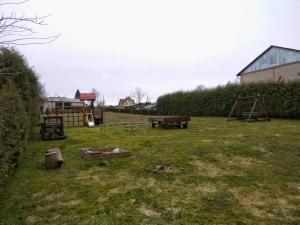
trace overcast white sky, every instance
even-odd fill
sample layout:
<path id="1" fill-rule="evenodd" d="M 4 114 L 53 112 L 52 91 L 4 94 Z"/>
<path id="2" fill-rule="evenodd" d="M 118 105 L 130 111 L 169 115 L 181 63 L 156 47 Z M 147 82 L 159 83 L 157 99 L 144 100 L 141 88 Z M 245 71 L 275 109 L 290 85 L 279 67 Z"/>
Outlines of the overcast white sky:
<path id="1" fill-rule="evenodd" d="M 19 46 L 17 47 L 27 58 L 30 65 L 34 67 L 49 94 L 73 97 L 77 88 L 82 92 L 87 92 L 95 88 L 105 96 L 107 104 L 117 104 L 118 98 L 125 97 L 136 87 L 141 87 L 154 100 L 160 95 L 178 90 L 190 90 L 201 84 L 207 87 L 211 87 L 235 80 L 235 75 L 261 52 L 271 45 L 276 45 L 300 49 L 300 0 L 225 0 L 125 0 L 109 0 L 105 1 L 97 0 L 74 1 L 68 0 L 32 0 L 20 6 L 13 6 L 9 8 L 30 15 L 52 15 L 47 20 L 48 25 L 42 28 L 40 35 L 50 35 L 62 33 L 61 37 L 53 43 L 46 45 Z M 6 14 L 10 11 L 6 8 Z"/>

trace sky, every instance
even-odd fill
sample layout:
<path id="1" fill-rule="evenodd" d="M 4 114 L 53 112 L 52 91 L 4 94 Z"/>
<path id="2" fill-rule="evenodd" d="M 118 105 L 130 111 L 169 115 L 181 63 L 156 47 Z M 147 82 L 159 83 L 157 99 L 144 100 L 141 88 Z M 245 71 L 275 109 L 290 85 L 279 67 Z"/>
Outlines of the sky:
<path id="1" fill-rule="evenodd" d="M 209 88 L 236 81 L 236 74 L 263 51 L 271 45 L 300 49 L 300 31 L 299 27 L 300 15 L 300 0 L 294 0 L 187 0 L 93 0 L 77 1 L 65 0 L 32 0 L 20 5 L 12 5 L 1 9 L 6 14 L 12 11 L 30 16 L 52 14 L 46 19 L 47 25 L 37 28 L 39 36 L 44 37 L 62 34 L 57 40 L 49 44 L 41 45 L 15 46 L 27 58 L 29 65 L 33 67 L 39 76 L 49 96 L 61 96 L 74 97 L 77 88 L 82 92 L 89 92 L 93 88 L 97 89 L 104 97 L 107 104 L 117 105 L 119 99 L 130 95 L 135 88 L 140 87 L 154 101 L 161 95 L 180 90 L 194 90 L 199 84 Z"/>

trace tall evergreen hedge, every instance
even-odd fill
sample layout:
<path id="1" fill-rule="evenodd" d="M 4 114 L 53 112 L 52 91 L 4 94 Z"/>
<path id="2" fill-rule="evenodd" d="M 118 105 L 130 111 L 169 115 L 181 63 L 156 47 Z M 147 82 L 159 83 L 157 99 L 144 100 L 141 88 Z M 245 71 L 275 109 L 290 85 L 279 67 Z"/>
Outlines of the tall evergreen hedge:
<path id="1" fill-rule="evenodd" d="M 23 56 L 14 49 L 0 48 L 0 184 L 4 183 L 7 178 L 14 170 L 17 166 L 22 154 L 26 149 L 29 136 L 38 118 L 38 113 L 37 109 L 41 98 L 40 95 L 40 85 L 37 77 L 33 70 L 28 65 Z"/>
<path id="2" fill-rule="evenodd" d="M 33 70 L 28 64 L 23 56 L 19 52 L 14 49 L 4 48 L 0 48 L 0 80 L 1 84 L 14 84 L 16 87 L 18 92 L 24 103 L 25 111 L 28 114 L 30 122 L 30 127 L 34 127 L 32 126 L 37 122 L 38 114 L 37 105 L 41 98 L 41 87 L 36 74 Z"/>
<path id="3" fill-rule="evenodd" d="M 0 140 L 1 138 L 0 146 L 0 184 L 7 178 L 9 174 L 13 169 L 17 167 L 21 155 L 27 143 L 28 131 L 28 118 L 26 113 L 21 113 L 24 112 L 24 105 L 22 100 L 15 87 L 6 87 L 0 90 Z"/>
<path id="4" fill-rule="evenodd" d="M 262 96 L 262 102 L 264 105 L 269 116 L 279 118 L 283 118 L 300 119 L 300 82 L 293 82 L 285 83 L 281 82 L 279 83 L 259 83 L 246 85 L 230 84 L 225 86 L 221 86 L 211 89 L 188 91 L 181 91 L 160 96 L 157 101 L 158 113 L 166 115 L 180 115 L 203 116 L 226 116 L 229 114 L 230 110 L 233 105 L 236 95 L 245 96 L 252 96 L 258 93 Z M 245 111 L 249 110 L 252 102 L 245 102 L 249 105 Z"/>
<path id="5" fill-rule="evenodd" d="M 120 109 L 113 107 L 106 107 L 105 110 L 111 112 L 120 113 L 135 114 L 152 115 L 157 115 L 157 110 L 149 109 L 144 109 L 140 110 L 133 108 L 131 110 L 131 107 L 127 107 Z"/>

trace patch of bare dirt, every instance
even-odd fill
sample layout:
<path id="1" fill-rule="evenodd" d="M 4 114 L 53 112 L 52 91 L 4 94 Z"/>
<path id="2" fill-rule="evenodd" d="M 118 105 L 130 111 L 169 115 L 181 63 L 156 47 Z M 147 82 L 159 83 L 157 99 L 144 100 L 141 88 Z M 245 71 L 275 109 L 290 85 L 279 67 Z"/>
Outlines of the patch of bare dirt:
<path id="1" fill-rule="evenodd" d="M 26 224 L 33 224 L 37 222 L 38 220 L 39 219 L 33 216 L 28 216 L 26 219 Z"/>
<path id="2" fill-rule="evenodd" d="M 138 177 L 138 178 L 133 176 L 128 173 L 124 172 L 121 172 L 116 175 L 117 178 L 113 181 L 112 180 L 112 185 L 115 186 L 114 188 L 109 190 L 109 193 L 112 194 L 121 193 L 125 193 L 133 189 L 149 187 L 147 188 L 154 188 L 156 184 L 156 180 L 155 179 L 151 177 L 147 178 Z"/>
<path id="3" fill-rule="evenodd" d="M 249 168 L 257 166 L 262 164 L 265 162 L 257 160 L 250 157 L 245 157 L 237 155 L 231 156 L 227 156 L 223 154 L 217 154 L 215 157 L 216 159 L 224 165 L 233 166 L 238 166 L 244 168 Z"/>
<path id="4" fill-rule="evenodd" d="M 83 200 L 81 199 L 75 199 L 73 200 L 59 203 L 63 206 L 75 206 L 79 205 L 83 203 Z"/>
<path id="5" fill-rule="evenodd" d="M 76 178 L 76 180 L 83 182 L 86 185 L 90 185 L 94 184 L 101 185 L 105 185 L 106 181 L 106 178 L 109 178 L 109 175 L 106 174 L 105 171 L 101 170 L 96 170 L 90 169 L 92 170 L 83 171 L 79 172 Z"/>
<path id="6" fill-rule="evenodd" d="M 65 196 L 65 193 L 61 192 L 61 193 L 52 194 L 48 194 L 45 196 L 45 200 L 51 202 L 56 201 L 60 201 L 65 198 L 66 194 Z"/>
<path id="7" fill-rule="evenodd" d="M 280 217 L 284 216 L 285 219 L 293 221 L 300 219 L 300 218 L 290 215 L 290 210 L 297 210 L 298 206 L 291 201 L 294 200 L 294 196 L 280 194 L 280 197 L 275 197 L 261 192 L 257 190 L 251 191 L 247 190 L 244 188 L 234 188 L 230 190 L 235 197 L 246 210 L 252 214 L 257 217 L 264 218 L 271 218 Z M 266 210 L 272 208 L 272 214 Z"/>
<path id="8" fill-rule="evenodd" d="M 182 211 L 182 209 L 174 207 L 167 208 L 167 210 L 171 212 L 172 212 L 172 214 L 176 215 Z"/>
<path id="9" fill-rule="evenodd" d="M 253 149 L 257 151 L 259 151 L 267 155 L 268 156 L 272 154 L 272 152 L 271 152 L 267 149 L 265 147 L 258 145 L 260 146 L 253 146 Z"/>
<path id="10" fill-rule="evenodd" d="M 40 191 L 42 192 L 37 192 L 32 195 L 32 196 L 34 199 L 39 198 L 41 198 L 45 196 L 47 192 L 45 191 Z"/>
<path id="11" fill-rule="evenodd" d="M 95 186 L 95 185 L 107 189 L 103 194 L 103 191 L 98 199 L 99 202 L 103 202 L 107 200 L 111 195 L 125 193 L 131 190 L 139 188 L 151 188 L 156 189 L 157 184 L 155 179 L 151 177 L 137 177 L 125 171 L 120 172 L 115 174 L 109 174 L 104 171 L 92 170 L 82 172 L 78 175 L 76 179 L 82 182 L 86 185 Z"/>
<path id="12" fill-rule="evenodd" d="M 192 163 L 194 165 L 198 168 L 199 172 L 202 176 L 217 177 L 223 176 L 230 175 L 242 176 L 242 171 L 238 171 L 233 167 L 240 167 L 244 169 L 254 168 L 255 167 L 264 164 L 264 162 L 248 157 L 244 157 L 236 155 L 237 156 L 227 156 L 223 154 L 217 154 L 214 156 L 217 162 L 204 162 L 200 160 L 193 160 Z"/>
<path id="13" fill-rule="evenodd" d="M 298 191 L 298 192 L 300 196 L 300 183 L 287 183 L 287 187 L 291 189 L 293 189 L 297 191 Z"/>
<path id="14" fill-rule="evenodd" d="M 155 211 L 151 208 L 145 204 L 144 203 L 138 208 L 139 209 L 137 210 L 148 217 L 160 217 L 160 213 L 159 213 Z"/>
<path id="15" fill-rule="evenodd" d="M 101 203 L 107 201 L 109 198 L 106 196 L 101 196 L 97 198 L 97 202 Z"/>
<path id="16" fill-rule="evenodd" d="M 234 188 L 230 190 L 235 197 L 240 203 L 240 204 L 244 206 L 244 208 L 252 214 L 257 217 L 264 218 L 273 218 L 274 216 L 275 215 L 266 212 L 262 209 L 266 206 L 268 199 L 268 197 L 264 194 L 256 190 L 257 191 L 249 192 L 245 192 L 243 189 L 239 188 Z"/>
<path id="17" fill-rule="evenodd" d="M 258 166 L 264 164 L 264 162 L 259 160 L 254 159 L 249 157 L 233 156 L 232 159 L 233 160 L 229 160 L 229 164 L 236 165 L 234 166 L 239 166 L 243 168 L 250 168 Z"/>
<path id="18" fill-rule="evenodd" d="M 224 176 L 229 175 L 236 175 L 235 171 L 221 167 L 221 166 L 214 163 L 210 163 L 204 162 L 200 160 L 195 160 L 191 163 L 198 168 L 199 174 L 203 176 L 216 177 Z"/>
<path id="19" fill-rule="evenodd" d="M 202 183 L 204 184 L 197 185 L 195 189 L 195 191 L 203 193 L 210 193 L 208 194 L 216 192 L 217 190 L 216 186 L 211 183 Z"/>
<path id="20" fill-rule="evenodd" d="M 47 204 L 49 205 L 42 206 L 38 206 L 36 207 L 37 211 L 42 212 L 48 211 L 52 209 L 50 208 L 53 208 L 52 204 Z"/>
<path id="21" fill-rule="evenodd" d="M 73 207 L 82 204 L 84 201 L 81 199 L 76 198 L 76 196 L 75 195 L 71 193 L 62 192 L 60 193 L 50 194 L 46 194 L 44 199 L 48 204 L 42 207 L 41 206 L 37 207 L 38 211 L 46 211 L 50 209 L 52 208 L 50 207 L 62 206 L 69 207 Z"/>

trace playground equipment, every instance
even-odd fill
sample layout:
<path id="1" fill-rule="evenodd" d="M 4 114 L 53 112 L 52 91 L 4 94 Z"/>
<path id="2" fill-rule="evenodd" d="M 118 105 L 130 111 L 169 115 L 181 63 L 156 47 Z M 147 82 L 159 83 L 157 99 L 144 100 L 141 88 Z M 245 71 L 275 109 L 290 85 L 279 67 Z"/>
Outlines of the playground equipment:
<path id="1" fill-rule="evenodd" d="M 41 127 L 40 132 L 41 135 L 43 140 L 51 140 L 64 139 L 68 137 L 64 134 L 63 116 L 59 114 L 57 115 L 53 114 L 49 114 L 47 115 L 43 115 L 43 122 Z"/>
<path id="2" fill-rule="evenodd" d="M 246 122 L 257 121 L 270 121 L 270 119 L 268 116 L 262 101 L 261 95 L 258 92 L 258 94 L 254 96 L 250 96 L 246 97 L 236 96 L 235 102 L 233 106 L 227 119 L 228 121 L 233 120 L 248 121 Z"/>
<path id="3" fill-rule="evenodd" d="M 85 124 L 84 118 L 85 119 L 84 113 L 85 115 L 84 105 L 82 104 L 83 105 L 73 106 L 66 106 L 58 107 L 57 109 L 58 113 L 62 115 L 64 124 L 65 127 L 84 126 Z"/>
<path id="4" fill-rule="evenodd" d="M 85 114 L 86 122 L 86 123 L 88 127 L 95 127 L 95 124 L 93 114 L 91 110 L 89 113 L 87 109 Z"/>
<path id="5" fill-rule="evenodd" d="M 46 115 L 48 116 L 52 114 L 57 115 L 61 115 L 63 122 L 64 126 L 68 127 L 81 126 L 86 126 L 93 127 L 97 124 L 103 124 L 103 108 L 94 108 L 94 101 L 96 97 L 94 93 L 83 93 L 80 95 L 81 99 L 72 99 L 61 97 L 50 97 L 46 99 L 43 105 L 40 109 L 41 113 L 41 118 Z"/>
<path id="6" fill-rule="evenodd" d="M 96 94 L 94 93 L 80 93 L 80 100 L 82 101 L 86 111 L 85 112 L 85 124 L 89 127 L 94 127 L 96 123 L 97 124 L 102 124 L 103 122 L 103 109 L 95 109 L 94 104 L 95 99 L 96 101 Z M 90 105 L 89 106 L 85 104 L 85 101 L 89 101 L 90 103 Z"/>
<path id="7" fill-rule="evenodd" d="M 94 119 L 95 125 L 103 124 L 104 120 L 104 117 L 103 108 L 98 108 L 100 109 L 94 109 L 93 117 Z"/>

